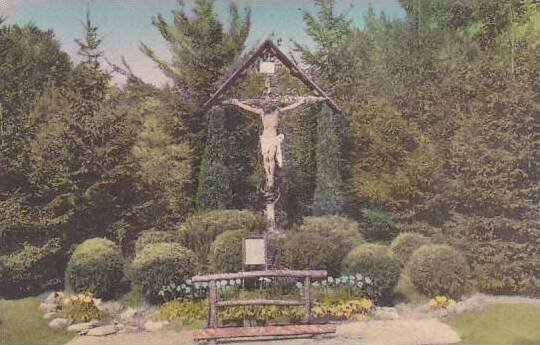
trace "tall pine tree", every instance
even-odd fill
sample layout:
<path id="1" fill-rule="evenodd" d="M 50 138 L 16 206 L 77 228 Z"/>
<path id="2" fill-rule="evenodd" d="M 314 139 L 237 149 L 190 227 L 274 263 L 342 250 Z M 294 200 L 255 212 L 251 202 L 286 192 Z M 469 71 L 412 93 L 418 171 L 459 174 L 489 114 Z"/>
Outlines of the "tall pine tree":
<path id="1" fill-rule="evenodd" d="M 224 125 L 225 121 L 225 110 L 219 106 L 214 106 L 209 114 L 209 120 L 207 141 L 199 175 L 199 181 L 196 201 L 196 205 L 199 210 L 226 209 L 231 206 L 232 198 L 230 175 L 226 162 L 227 156 L 227 133 Z"/>
<path id="2" fill-rule="evenodd" d="M 341 158 L 339 138 L 339 128 L 337 115 L 329 108 L 327 104 L 323 104 L 318 119 L 318 136 L 316 156 L 317 162 L 317 179 L 312 208 L 313 215 L 334 215 L 343 213 L 345 205 L 344 183 L 341 174 Z"/>

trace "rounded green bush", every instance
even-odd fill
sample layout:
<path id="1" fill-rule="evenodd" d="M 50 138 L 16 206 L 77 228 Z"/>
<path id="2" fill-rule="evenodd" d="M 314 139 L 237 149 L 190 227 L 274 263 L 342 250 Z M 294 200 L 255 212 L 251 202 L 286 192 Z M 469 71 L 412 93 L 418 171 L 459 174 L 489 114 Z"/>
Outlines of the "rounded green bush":
<path id="1" fill-rule="evenodd" d="M 385 302 L 390 300 L 393 295 L 393 291 L 398 282 L 400 276 L 401 268 L 399 260 L 391 251 L 387 246 L 376 244 L 361 244 L 349 252 L 343 261 L 343 269 L 345 273 L 354 274 L 361 274 L 370 278 L 372 282 L 371 297 L 379 301 Z"/>
<path id="2" fill-rule="evenodd" d="M 399 259 L 403 268 L 407 262 L 414 251 L 423 245 L 429 243 L 429 239 L 422 235 L 417 233 L 401 233 L 392 241 L 391 248 L 393 252 Z"/>
<path id="3" fill-rule="evenodd" d="M 312 216 L 304 218 L 303 224 L 298 227 L 298 232 L 316 233 L 326 238 L 330 241 L 336 242 L 340 248 L 340 256 L 339 261 L 354 247 L 359 244 L 364 242 L 363 238 L 359 231 L 359 224 L 353 220 L 343 217 L 333 215 L 335 216 Z"/>
<path id="4" fill-rule="evenodd" d="M 355 221 L 339 216 L 313 216 L 304 218 L 303 223 L 296 229 L 297 231 L 286 238 L 282 252 L 283 258 L 285 265 L 295 269 L 325 269 L 332 275 L 339 274 L 343 257 L 355 246 L 363 242 L 363 239 L 358 229 L 358 225 Z"/>
<path id="5" fill-rule="evenodd" d="M 184 282 L 196 272 L 197 266 L 197 261 L 194 253 L 190 250 L 177 243 L 155 243 L 146 245 L 141 251 L 137 253 L 129 269 L 129 275 L 133 286 L 141 291 L 150 302 L 155 302 L 159 301 L 159 292 L 163 286 L 173 283 L 178 284 Z"/>
<path id="6" fill-rule="evenodd" d="M 216 240 L 212 243 L 208 257 L 210 268 L 213 272 L 237 272 L 242 269 L 243 251 L 242 247 L 243 245 L 243 240 L 247 235 L 243 230 L 234 230 L 236 231 L 229 230 L 217 236 Z"/>
<path id="7" fill-rule="evenodd" d="M 120 287 L 120 283 L 123 277 L 123 270 L 124 262 L 120 248 L 111 241 L 103 238 L 93 238 L 85 241 L 77 246 L 67 265 L 65 273 L 65 279 L 66 287 L 75 292 L 92 292 L 96 297 L 105 298 L 109 298 L 115 295 Z"/>
<path id="8" fill-rule="evenodd" d="M 412 255 L 407 266 L 411 281 L 418 291 L 430 297 L 437 295 L 444 295 L 454 298 L 458 298 L 467 290 L 470 273 L 467 263 L 463 255 L 455 249 L 447 245 L 433 244 L 426 244 L 415 251 Z"/>
<path id="9" fill-rule="evenodd" d="M 143 231 L 139 236 L 135 244 L 135 251 L 138 252 L 143 249 L 146 245 L 156 243 L 164 243 L 177 242 L 177 237 L 173 233 L 162 231 L 156 231 L 150 230 L 148 231 Z"/>
<path id="10" fill-rule="evenodd" d="M 385 211 L 378 209 L 371 209 L 367 208 L 362 210 L 362 227 L 361 231 L 366 239 L 369 241 L 374 241 L 389 242 L 397 236 L 398 230 L 393 219 Z"/>
<path id="11" fill-rule="evenodd" d="M 233 230 L 241 230 L 247 233 L 259 233 L 264 227 L 264 222 L 262 216 L 255 212 L 244 210 L 216 210 L 200 213 L 191 216 L 179 227 L 179 240 L 182 245 L 195 252 L 201 264 L 207 264 L 208 256 L 211 245 L 218 235 L 226 231 Z"/>
<path id="12" fill-rule="evenodd" d="M 292 269 L 322 269 L 327 270 L 330 275 L 334 275 L 338 274 L 340 270 L 341 250 L 338 243 L 334 241 L 329 241 L 328 238 L 317 233 L 301 232 L 297 232 L 288 236 L 284 244 L 283 252 L 285 264 Z"/>

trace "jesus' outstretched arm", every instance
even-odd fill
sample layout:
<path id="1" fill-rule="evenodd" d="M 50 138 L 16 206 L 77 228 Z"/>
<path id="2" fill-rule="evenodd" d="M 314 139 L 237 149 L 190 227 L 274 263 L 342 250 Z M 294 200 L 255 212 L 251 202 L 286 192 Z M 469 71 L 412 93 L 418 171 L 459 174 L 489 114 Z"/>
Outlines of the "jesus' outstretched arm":
<path id="1" fill-rule="evenodd" d="M 294 103 L 279 109 L 281 113 L 285 113 L 289 111 L 291 111 L 305 104 L 322 100 L 325 98 L 321 97 L 308 96 L 306 97 L 300 97 L 298 101 Z"/>
<path id="2" fill-rule="evenodd" d="M 229 104 L 234 105 L 251 113 L 253 113 L 261 116 L 265 114 L 264 113 L 263 109 L 253 107 L 242 102 L 236 99 L 232 99 L 230 100 L 222 102 L 225 104 Z"/>

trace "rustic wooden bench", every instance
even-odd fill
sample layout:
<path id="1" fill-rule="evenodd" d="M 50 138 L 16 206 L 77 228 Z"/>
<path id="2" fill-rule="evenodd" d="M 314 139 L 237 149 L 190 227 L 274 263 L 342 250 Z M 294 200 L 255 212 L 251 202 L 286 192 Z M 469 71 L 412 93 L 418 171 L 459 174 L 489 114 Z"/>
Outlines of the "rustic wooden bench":
<path id="1" fill-rule="evenodd" d="M 311 317 L 311 298 L 310 293 L 311 279 L 324 278 L 328 275 L 325 270 L 265 270 L 261 271 L 250 271 L 234 273 L 212 274 L 195 276 L 191 278 L 191 283 L 209 282 L 207 329 L 194 331 L 194 341 L 214 341 L 252 338 L 263 339 L 274 339 L 317 335 L 335 333 L 335 326 L 324 324 L 310 325 Z M 284 300 L 264 299 L 219 301 L 219 297 L 217 285 L 217 281 L 256 278 L 263 277 L 285 277 L 303 279 L 303 300 Z M 219 328 L 218 307 L 243 306 L 250 305 L 304 306 L 306 310 L 306 318 L 303 325 L 270 326 L 266 327 L 243 327 Z"/>
<path id="2" fill-rule="evenodd" d="M 242 327 L 220 328 L 211 328 L 193 331 L 193 339 L 198 342 L 226 340 L 227 341 L 245 341 L 253 339 L 261 340 L 266 339 L 284 339 L 322 335 L 335 333 L 336 329 L 335 325 L 325 324 L 317 325 L 314 324 L 310 325 L 290 325 L 282 326 L 260 327 Z"/>

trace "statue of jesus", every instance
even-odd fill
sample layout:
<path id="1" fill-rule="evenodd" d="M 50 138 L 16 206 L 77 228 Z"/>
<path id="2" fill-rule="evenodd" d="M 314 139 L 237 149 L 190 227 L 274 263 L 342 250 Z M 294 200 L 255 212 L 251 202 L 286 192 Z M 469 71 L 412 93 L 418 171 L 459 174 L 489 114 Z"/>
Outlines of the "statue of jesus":
<path id="1" fill-rule="evenodd" d="M 263 130 L 260 136 L 261 151 L 263 158 L 263 163 L 265 172 L 267 193 L 271 193 L 274 186 L 274 179 L 276 164 L 281 169 L 283 165 L 283 157 L 281 145 L 284 139 L 284 134 L 278 134 L 278 128 L 280 116 L 294 110 L 303 105 L 317 102 L 325 98 L 312 96 L 300 97 L 294 97 L 280 98 L 267 96 L 261 100 L 259 99 L 241 101 L 237 99 L 231 99 L 222 103 L 234 105 L 253 114 L 260 116 L 263 124 Z M 285 106 L 279 107 L 279 103 L 292 100 L 294 102 Z M 261 104 L 259 108 L 248 104 L 248 102 Z"/>

